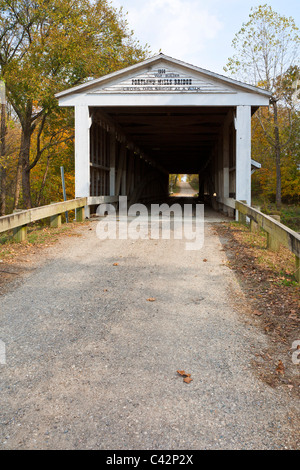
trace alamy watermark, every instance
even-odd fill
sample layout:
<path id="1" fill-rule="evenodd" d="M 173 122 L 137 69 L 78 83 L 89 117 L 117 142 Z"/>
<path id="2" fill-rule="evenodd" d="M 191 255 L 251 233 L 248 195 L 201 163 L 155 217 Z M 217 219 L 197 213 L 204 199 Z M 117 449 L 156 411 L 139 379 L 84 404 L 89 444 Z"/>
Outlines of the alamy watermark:
<path id="1" fill-rule="evenodd" d="M 295 340 L 292 344 L 292 350 L 294 350 L 294 352 L 292 354 L 292 360 L 293 364 L 298 365 L 300 364 L 300 340 Z"/>
<path id="2" fill-rule="evenodd" d="M 146 205 L 138 203 L 131 205 L 128 209 L 127 196 L 119 196 L 119 209 L 118 214 L 114 205 L 106 203 L 98 205 L 97 215 L 104 218 L 98 222 L 96 232 L 99 239 L 130 239 L 134 240 L 141 239 L 186 239 L 185 250 L 199 250 L 203 247 L 204 241 L 204 204 L 184 204 L 183 209 L 180 204 L 176 203 L 170 206 L 166 203 L 162 204 L 151 204 L 150 211 Z"/>

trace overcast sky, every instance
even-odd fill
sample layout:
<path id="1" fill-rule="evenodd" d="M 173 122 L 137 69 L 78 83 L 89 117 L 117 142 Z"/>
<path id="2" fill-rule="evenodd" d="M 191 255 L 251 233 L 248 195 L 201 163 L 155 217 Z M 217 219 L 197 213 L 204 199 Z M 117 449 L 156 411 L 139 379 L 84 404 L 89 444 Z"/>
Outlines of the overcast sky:
<path id="1" fill-rule="evenodd" d="M 134 30 L 136 38 L 143 44 L 148 43 L 153 54 L 159 53 L 160 48 L 164 54 L 214 72 L 224 74 L 223 68 L 232 53 L 231 44 L 232 40 L 241 27 L 243 22 L 247 22 L 251 7 L 267 3 L 277 12 L 288 17 L 292 16 L 296 22 L 297 26 L 300 27 L 300 0 L 272 0 L 268 2 L 263 0 L 258 1 L 254 0 L 112 0 L 112 5 L 118 7 L 123 6 L 125 12 L 128 12 L 127 18 L 130 28 Z"/>

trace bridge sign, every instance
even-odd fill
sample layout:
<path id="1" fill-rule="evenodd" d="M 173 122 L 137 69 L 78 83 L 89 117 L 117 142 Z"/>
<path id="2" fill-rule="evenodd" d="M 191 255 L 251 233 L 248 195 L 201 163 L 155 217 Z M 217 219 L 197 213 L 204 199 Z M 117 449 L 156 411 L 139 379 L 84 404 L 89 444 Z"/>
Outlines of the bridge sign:
<path id="1" fill-rule="evenodd" d="M 156 67 L 139 74 L 131 77 L 117 83 L 116 84 L 99 89 L 98 93 L 154 93 L 160 92 L 167 93 L 232 93 L 236 92 L 229 88 L 205 79 L 168 67 L 161 68 Z"/>

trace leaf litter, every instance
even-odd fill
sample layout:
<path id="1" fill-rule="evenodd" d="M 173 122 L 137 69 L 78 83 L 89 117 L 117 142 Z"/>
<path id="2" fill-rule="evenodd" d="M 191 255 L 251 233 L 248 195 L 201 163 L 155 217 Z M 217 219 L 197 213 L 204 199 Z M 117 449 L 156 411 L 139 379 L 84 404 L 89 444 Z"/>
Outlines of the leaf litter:
<path id="1" fill-rule="evenodd" d="M 253 370 L 258 377 L 273 388 L 283 387 L 300 398 L 300 382 L 299 367 L 292 362 L 292 347 L 293 341 L 300 339 L 300 284 L 295 282 L 293 274 L 295 267 L 295 260 L 294 255 L 282 245 L 279 252 L 274 252 L 266 248 L 267 242 L 265 233 L 251 233 L 247 226 L 234 223 L 221 223 L 214 226 L 227 255 L 228 261 L 227 266 L 233 270 L 237 276 L 242 290 L 247 301 L 247 306 L 244 299 L 232 296 L 232 302 L 237 306 L 239 311 L 243 312 L 250 317 L 250 321 L 259 328 L 269 339 L 267 346 L 261 350 L 257 350 L 252 361 Z"/>

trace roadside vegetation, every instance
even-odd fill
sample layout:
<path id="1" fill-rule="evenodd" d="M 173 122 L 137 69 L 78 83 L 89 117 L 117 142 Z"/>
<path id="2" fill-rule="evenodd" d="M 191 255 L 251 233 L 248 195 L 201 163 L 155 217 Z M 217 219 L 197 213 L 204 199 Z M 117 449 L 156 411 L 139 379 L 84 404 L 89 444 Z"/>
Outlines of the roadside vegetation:
<path id="1" fill-rule="evenodd" d="M 259 108 L 252 118 L 252 159 L 262 164 L 261 168 L 252 174 L 252 196 L 254 203 L 260 206 L 263 213 L 280 215 L 282 223 L 296 231 L 300 232 L 300 94 L 300 42 L 299 27 L 292 17 L 288 18 L 273 10 L 271 6 L 265 4 L 252 8 L 247 22 L 244 23 L 233 39 L 232 46 L 234 53 L 228 60 L 225 71 L 231 73 L 233 77 L 270 91 L 272 95 L 269 108 Z"/>
<path id="2" fill-rule="evenodd" d="M 174 194 L 179 193 L 180 189 L 179 185 L 178 183 L 180 182 L 183 175 L 179 174 L 170 174 L 169 177 L 169 194 Z"/>
<path id="3" fill-rule="evenodd" d="M 292 361 L 292 343 L 299 339 L 300 319 L 300 285 L 296 281 L 294 274 L 295 268 L 295 259 L 293 254 L 282 246 L 279 253 L 266 249 L 267 244 L 266 235 L 263 231 L 254 234 L 250 232 L 249 227 L 235 222 L 214 225 L 215 229 L 221 240 L 228 259 L 228 265 L 236 273 L 245 296 L 245 299 L 234 299 L 238 307 L 240 302 L 244 310 L 246 300 L 252 324 L 257 324 L 269 339 L 266 348 L 256 353 L 252 363 L 255 373 L 272 388 L 283 386 L 290 392 L 300 397 L 300 385 L 299 366 L 295 366 Z"/>
<path id="4" fill-rule="evenodd" d="M 296 232 L 300 232 L 300 205 L 294 204 L 282 204 L 280 210 L 277 210 L 275 203 L 271 203 L 260 201 L 256 199 L 253 203 L 253 205 L 260 207 L 260 211 L 268 215 L 279 215 L 281 223 L 282 223 Z"/>
<path id="5" fill-rule="evenodd" d="M 13 230 L 0 234 L 0 262 L 12 260 L 19 252 L 27 248 L 41 246 L 39 247 L 48 246 L 54 243 L 56 243 L 61 235 L 66 235 L 71 236 L 75 233 L 74 228 L 80 224 L 71 218 L 69 223 L 64 223 L 66 220 L 62 220 L 62 225 L 58 228 L 51 227 L 42 221 L 34 223 L 28 225 L 27 230 L 27 240 L 20 243 L 15 241 L 13 237 Z"/>
<path id="6" fill-rule="evenodd" d="M 198 193 L 199 191 L 199 176 L 194 174 L 190 174 L 192 175 L 187 175 L 187 181 L 195 191 L 195 193 Z"/>

